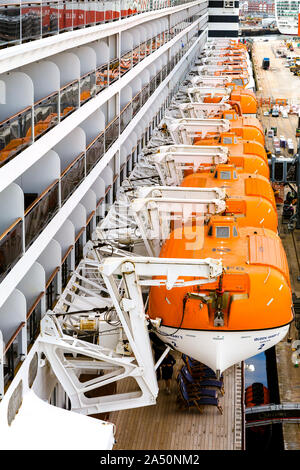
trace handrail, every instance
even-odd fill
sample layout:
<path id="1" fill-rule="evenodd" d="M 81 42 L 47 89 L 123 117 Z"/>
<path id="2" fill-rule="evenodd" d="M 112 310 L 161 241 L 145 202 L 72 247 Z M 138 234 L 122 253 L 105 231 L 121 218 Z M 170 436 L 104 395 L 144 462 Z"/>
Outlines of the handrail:
<path id="1" fill-rule="evenodd" d="M 85 155 L 85 151 L 84 151 L 72 162 L 71 162 L 61 174 L 61 180 L 71 168 Z"/>
<path id="2" fill-rule="evenodd" d="M 33 201 L 31 205 L 28 207 L 24 213 L 25 216 L 31 211 L 48 192 L 58 183 L 59 179 L 57 179 L 52 183 L 39 195 L 37 199 Z"/>
<path id="3" fill-rule="evenodd" d="M 25 325 L 25 322 L 21 322 L 18 327 L 16 331 L 13 334 L 5 346 L 3 352 L 3 354 L 6 354 L 8 350 L 17 336 L 21 330 Z"/>
<path id="4" fill-rule="evenodd" d="M 27 111 L 30 110 L 32 110 L 32 106 L 29 106 L 25 108 L 24 109 L 0 122 L 0 127 L 7 122 L 8 122 L 21 115 Z"/>
<path id="5" fill-rule="evenodd" d="M 109 191 L 112 187 L 112 185 L 111 185 L 107 186 L 107 188 L 105 190 L 105 197 L 107 195 Z"/>
<path id="6" fill-rule="evenodd" d="M 42 297 L 44 296 L 45 292 L 44 290 L 43 292 L 41 292 L 32 305 L 27 313 L 26 317 L 26 321 L 30 318 L 32 314 Z"/>
<path id="7" fill-rule="evenodd" d="M 93 217 L 95 213 L 95 210 L 93 210 L 89 216 L 86 221 L 86 226 L 87 226 Z"/>
<path id="8" fill-rule="evenodd" d="M 0 241 L 4 239 L 8 234 L 10 232 L 17 226 L 20 221 L 22 221 L 22 218 L 20 217 L 14 221 L 0 236 Z"/>
<path id="9" fill-rule="evenodd" d="M 56 268 L 55 268 L 51 275 L 47 281 L 45 288 L 46 291 L 47 289 L 51 283 L 55 276 L 58 272 L 60 270 L 60 266 Z"/>
<path id="10" fill-rule="evenodd" d="M 85 230 L 85 226 L 81 228 L 79 232 L 75 238 L 75 243 L 77 242 L 84 231 Z"/>
<path id="11" fill-rule="evenodd" d="M 118 115 L 114 117 L 108 124 L 105 128 L 105 132 L 110 126 L 110 125 L 114 123 L 117 119 L 119 119 L 120 116 Z"/>
<path id="12" fill-rule="evenodd" d="M 58 95 L 59 91 L 59 90 L 56 91 L 51 93 L 45 97 L 35 102 L 34 103 L 33 105 L 35 106 L 42 102 L 43 101 L 44 101 L 55 95 Z"/>
<path id="13" fill-rule="evenodd" d="M 97 203 L 96 206 L 96 208 L 98 208 L 100 204 L 104 201 L 104 197 L 101 197 Z"/>
<path id="14" fill-rule="evenodd" d="M 78 83 L 80 79 L 80 77 L 76 79 L 63 86 L 60 88 L 60 92 L 62 91 L 67 87 L 68 87 L 77 82 Z"/>
<path id="15" fill-rule="evenodd" d="M 74 246 L 75 245 L 70 245 L 68 249 L 65 254 L 61 260 L 61 264 L 62 266 L 68 256 L 72 250 Z"/>
<path id="16" fill-rule="evenodd" d="M 98 140 L 100 136 L 105 135 L 105 131 L 101 131 L 94 140 L 90 142 L 86 148 L 86 151 L 90 149 L 93 144 Z"/>

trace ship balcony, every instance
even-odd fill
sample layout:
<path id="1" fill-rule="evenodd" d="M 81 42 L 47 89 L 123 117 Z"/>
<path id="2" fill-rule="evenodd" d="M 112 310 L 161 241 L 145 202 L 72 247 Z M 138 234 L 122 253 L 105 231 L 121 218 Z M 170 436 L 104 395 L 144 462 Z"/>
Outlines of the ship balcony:
<path id="1" fill-rule="evenodd" d="M 171 7 L 169 0 L 157 2 L 148 2 L 143 4 L 137 4 L 133 9 L 127 0 L 116 0 L 107 2 L 94 0 L 52 0 L 50 1 L 20 2 L 3 4 L 0 5 L 0 48 L 6 47 L 40 39 L 69 31 L 73 31 L 77 29 L 90 27 L 116 21 L 149 11 Z M 172 0 L 171 6 L 173 6 L 189 3 L 189 0 Z"/>
<path id="2" fill-rule="evenodd" d="M 3 358 L 4 370 L 0 370 L 0 397 L 13 376 L 15 369 L 22 360 L 39 332 L 39 322 L 46 312 L 53 307 L 75 268 L 83 257 L 86 243 L 112 203 L 116 200 L 118 190 L 124 178 L 130 174 L 143 147 L 148 143 L 153 131 L 163 117 L 164 111 L 177 91 L 187 71 L 207 39 L 207 15 L 172 45 L 152 61 L 150 56 L 147 68 L 141 65 L 139 74 L 128 73 L 128 81 L 119 89 L 115 84 L 111 89 L 114 93 L 108 94 L 107 86 L 103 88 L 105 97 L 97 97 L 84 103 L 81 114 L 67 109 L 72 102 L 76 111 L 80 106 L 80 79 L 89 72 L 79 68 L 80 74 L 63 80 L 58 89 L 58 102 L 55 93 L 48 90 L 45 95 L 58 105 L 59 114 L 58 119 L 59 125 L 46 132 L 36 141 L 32 131 L 33 144 L 0 169 L 2 174 L 0 196 L 0 257 L 1 267 L 0 290 L 0 330 L 3 337 L 4 353 Z M 131 68 L 135 66 L 133 52 L 144 48 L 150 42 L 144 39 L 130 49 L 125 45 L 120 55 L 127 54 L 132 58 Z M 43 98 L 35 95 L 34 103 L 40 103 Z M 112 59 L 108 59 L 103 66 L 107 70 Z M 34 108 L 30 107 L 31 119 L 34 119 Z M 103 67 L 99 62 L 94 71 Z M 65 62 L 66 69 L 70 70 L 69 63 Z M 62 113 L 69 118 L 63 119 Z M 96 73 L 96 90 L 98 85 Z"/>
<path id="3" fill-rule="evenodd" d="M 62 206 L 79 186 L 85 178 L 116 141 L 164 79 L 169 71 L 180 59 L 181 53 L 179 51 L 171 62 L 166 65 L 137 93 L 133 97 L 121 110 L 119 116 L 114 117 L 92 141 L 86 144 L 86 135 L 81 140 L 81 145 L 84 150 L 77 156 L 66 157 L 64 148 L 55 149 L 61 159 L 53 173 L 52 180 L 46 188 L 38 191 L 35 183 L 29 183 L 38 179 L 38 169 L 47 164 L 47 158 L 42 159 L 43 161 L 32 166 L 22 177 L 28 182 L 24 187 L 24 215 L 7 228 L 0 237 L 0 252 L 1 256 L 0 281 L 23 254 L 23 247 L 27 250 L 52 219 Z M 106 189 L 105 195 L 108 203 L 109 192 L 112 188 L 113 197 L 116 192 L 115 184 L 119 174 L 118 172 Z M 65 147 L 71 146 L 71 140 L 76 137 L 75 131 L 69 139 L 65 139 Z M 76 146 L 72 147 L 72 152 L 75 152 Z M 22 234 L 24 222 L 24 241 Z M 51 174 L 50 167 L 47 173 Z M 122 170 L 126 167 L 124 162 Z M 53 95 L 52 99 L 56 102 Z"/>
<path id="4" fill-rule="evenodd" d="M 103 90 L 120 78 L 146 57 L 155 51 L 170 39 L 176 36 L 174 28 L 158 34 L 121 55 L 120 59 L 114 58 L 66 84 L 62 85 L 58 91 L 50 92 L 48 96 L 36 100 L 31 96 L 30 83 L 22 77 L 16 78 L 10 93 L 14 93 L 13 87 L 21 87 L 25 83 L 26 89 L 23 94 L 27 96 L 27 102 L 35 101 L 31 106 L 27 106 L 18 112 L 0 122 L 0 167 L 8 162 L 43 135 L 72 113 L 78 109 L 88 101 L 96 96 Z M 44 89 L 49 71 L 49 67 L 43 71 L 43 65 L 36 64 L 36 69 L 40 68 L 40 83 Z M 153 79 L 150 84 L 150 94 L 154 91 L 160 81 L 165 79 L 168 71 L 165 67 L 162 77 L 156 76 L 157 84 Z M 2 76 L 4 82 L 8 86 L 14 77 L 14 71 L 8 76 Z M 65 74 L 64 68 L 59 61 L 56 61 L 62 78 Z M 28 74 L 32 73 L 28 65 L 24 70 Z M 77 62 L 70 60 L 70 67 L 74 64 L 74 69 Z M 9 106 L 6 112 L 4 104 L 2 113 L 9 112 Z M 53 88 L 57 83 L 53 82 L 48 85 Z M 34 83 L 34 92 L 40 84 Z M 185 53 L 188 43 L 185 48 L 181 50 L 181 54 Z M 181 21 L 179 23 L 178 32 L 181 31 Z M 138 103 L 133 103 L 134 109 L 138 107 Z M 195 16 L 191 16 L 187 20 L 193 20 Z"/>

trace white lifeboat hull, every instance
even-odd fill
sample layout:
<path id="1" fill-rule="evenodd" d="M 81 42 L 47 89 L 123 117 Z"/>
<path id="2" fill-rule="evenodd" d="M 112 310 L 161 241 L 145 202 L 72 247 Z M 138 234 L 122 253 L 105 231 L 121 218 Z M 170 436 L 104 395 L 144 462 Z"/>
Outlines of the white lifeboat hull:
<path id="1" fill-rule="evenodd" d="M 177 350 L 198 361 L 203 363 L 212 369 L 221 373 L 231 366 L 258 354 L 270 348 L 275 345 L 285 337 L 289 328 L 289 324 L 281 327 L 263 330 L 241 331 L 219 331 L 202 331 L 183 329 L 176 330 L 172 327 L 161 327 L 159 331 L 163 334 L 157 333 L 160 339 L 164 342 L 169 344 Z"/>

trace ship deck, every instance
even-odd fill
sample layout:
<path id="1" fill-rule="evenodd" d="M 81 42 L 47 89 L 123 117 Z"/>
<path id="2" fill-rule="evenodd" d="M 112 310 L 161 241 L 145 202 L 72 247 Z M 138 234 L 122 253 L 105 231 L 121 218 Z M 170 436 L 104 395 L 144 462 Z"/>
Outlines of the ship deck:
<path id="1" fill-rule="evenodd" d="M 300 96 L 299 92 L 300 78 L 293 75 L 284 65 L 285 59 L 275 57 L 274 51 L 281 41 L 276 39 L 266 42 L 262 40 L 254 42 L 253 56 L 259 88 L 258 96 L 278 98 L 286 98 L 295 103 L 300 103 Z M 295 368 L 291 360 L 291 343 L 285 339 L 276 345 L 276 358 L 280 399 L 281 403 L 300 403 L 300 368 Z M 286 227 L 281 220 L 281 205 L 278 209 L 279 217 L 279 232 L 288 260 L 292 291 L 300 298 L 300 283 L 298 279 L 300 275 L 300 266 L 299 262 L 300 250 L 300 230 L 295 229 L 292 233 L 288 232 Z M 298 122 L 298 116 L 290 114 L 288 118 L 264 116 L 264 112 L 268 107 L 262 107 L 259 114 L 264 128 L 277 127 L 277 136 L 283 135 L 287 138 L 293 138 L 296 152 L 297 146 L 295 132 Z M 299 424 L 283 423 L 283 434 L 284 446 L 286 450 L 300 450 L 300 428 Z M 263 57 L 270 57 L 271 67 L 269 71 L 262 70 L 261 65 Z M 298 333 L 293 321 L 289 334 L 289 339 L 298 339 Z M 273 152 L 272 140 L 267 138 L 266 145 Z M 296 48 L 292 55 L 300 56 L 300 49 Z M 281 155 L 288 156 L 287 151 L 283 150 Z"/>
<path id="2" fill-rule="evenodd" d="M 109 420 L 116 424 L 116 444 L 113 450 L 241 450 L 243 445 L 242 400 L 243 396 L 242 389 L 242 369 L 240 365 L 233 366 L 224 373 L 224 381 L 225 395 L 220 397 L 220 404 L 224 410 L 222 416 L 215 407 L 206 406 L 201 414 L 196 408 L 186 409 L 181 409 L 177 400 L 177 387 L 176 376 L 183 363 L 179 353 L 172 353 L 176 360 L 171 388 L 171 395 L 166 394 L 163 381 L 159 381 L 160 389 L 156 405 L 110 413 Z M 118 392 L 124 392 L 133 391 L 133 381 L 125 380 L 118 384 Z"/>

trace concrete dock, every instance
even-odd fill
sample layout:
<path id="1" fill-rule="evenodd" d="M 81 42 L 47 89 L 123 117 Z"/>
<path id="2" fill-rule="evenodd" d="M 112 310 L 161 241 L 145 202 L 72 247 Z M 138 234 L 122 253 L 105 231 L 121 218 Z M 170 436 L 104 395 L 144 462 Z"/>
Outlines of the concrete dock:
<path id="1" fill-rule="evenodd" d="M 289 103 L 300 104 L 300 77 L 294 76 L 285 65 L 286 59 L 277 57 L 276 51 L 284 41 L 271 39 L 267 41 L 259 40 L 255 41 L 252 52 L 258 87 L 257 97 L 280 99 L 288 99 Z M 298 339 L 298 333 L 293 322 L 288 337 L 276 346 L 276 357 L 280 398 L 280 403 L 300 403 L 300 368 L 295 368 L 291 359 L 292 352 L 290 340 Z M 300 283 L 298 279 L 300 275 L 300 230 L 295 229 L 291 234 L 281 222 L 281 214 L 282 206 L 278 206 L 279 220 L 279 233 L 285 249 L 289 265 L 292 291 L 299 297 L 300 293 Z M 295 132 L 298 125 L 298 115 L 289 115 L 288 118 L 265 116 L 266 111 L 271 107 L 264 105 L 259 112 L 259 116 L 265 128 L 277 127 L 277 136 L 282 136 L 293 139 L 296 151 L 298 142 L 295 136 Z M 300 425 L 283 423 L 283 429 L 284 449 L 289 450 L 300 450 Z M 271 66 L 269 70 L 263 70 L 261 66 L 263 57 L 270 57 Z M 266 147 L 273 152 L 273 146 L 272 139 L 266 137 Z M 300 48 L 295 48 L 294 52 L 287 51 L 288 55 L 300 56 Z M 282 155 L 288 157 L 287 151 L 283 148 Z"/>

